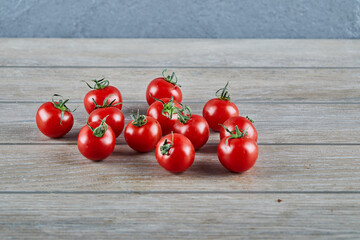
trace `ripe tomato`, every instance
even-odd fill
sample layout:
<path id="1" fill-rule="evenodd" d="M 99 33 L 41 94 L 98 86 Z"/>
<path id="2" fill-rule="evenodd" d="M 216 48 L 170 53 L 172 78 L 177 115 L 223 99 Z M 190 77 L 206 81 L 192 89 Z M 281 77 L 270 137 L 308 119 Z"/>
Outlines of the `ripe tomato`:
<path id="1" fill-rule="evenodd" d="M 141 152 L 148 152 L 154 149 L 156 145 L 162 136 L 162 132 L 161 127 L 157 120 L 149 116 L 139 115 L 139 110 L 136 116 L 131 114 L 133 121 L 129 122 L 125 129 L 124 134 L 125 140 L 130 147 L 136 151 Z"/>
<path id="2" fill-rule="evenodd" d="M 121 133 L 124 127 L 124 116 L 122 112 L 117 108 L 112 105 L 112 101 L 109 105 L 107 102 L 111 95 L 107 96 L 104 101 L 102 106 L 100 106 L 96 104 L 96 109 L 90 113 L 88 120 L 88 122 L 95 122 L 105 118 L 107 116 L 108 116 L 106 122 L 112 129 L 114 131 L 115 137 L 115 138 L 119 136 Z"/>
<path id="3" fill-rule="evenodd" d="M 70 109 L 65 105 L 69 99 L 63 100 L 61 95 L 54 94 L 52 98 L 52 102 L 47 102 L 41 105 L 38 110 L 36 114 L 36 122 L 39 129 L 43 134 L 49 137 L 54 138 L 58 138 L 63 136 L 68 133 L 71 129 L 73 125 L 74 121 L 73 116 Z M 54 101 L 54 97 L 61 97 L 61 99 L 57 102 Z"/>
<path id="4" fill-rule="evenodd" d="M 249 170 L 255 163 L 258 157 L 258 147 L 256 142 L 252 139 L 246 137 L 246 131 L 241 132 L 236 126 L 236 133 L 229 137 L 222 138 L 219 144 L 217 150 L 218 157 L 222 165 L 230 171 L 235 172 L 243 172 Z"/>
<path id="5" fill-rule="evenodd" d="M 171 76 L 170 75 L 166 76 L 164 74 L 167 69 L 163 69 L 165 70 L 162 73 L 163 77 L 160 77 L 155 79 L 150 82 L 147 88 L 146 93 L 146 99 L 149 105 L 150 105 L 154 102 L 155 102 L 154 98 L 159 98 L 157 99 L 165 98 L 169 98 L 173 97 L 174 101 L 181 103 L 182 99 L 182 93 L 180 88 L 181 86 L 177 84 L 178 79 L 177 78 L 174 72 L 173 72 Z M 177 80 L 174 80 L 174 76 L 175 78 Z"/>
<path id="6" fill-rule="evenodd" d="M 100 108 L 96 109 L 90 113 L 88 120 L 88 122 L 95 122 L 100 120 L 108 116 L 107 120 L 106 121 L 107 123 L 111 128 L 114 132 L 116 138 L 120 135 L 124 128 L 124 116 L 122 112 L 118 108 L 112 107 L 107 107 L 105 108 Z"/>
<path id="7" fill-rule="evenodd" d="M 147 111 L 147 116 L 150 116 L 157 120 L 160 124 L 162 129 L 162 134 L 166 134 L 170 133 L 173 129 L 173 127 L 177 120 L 177 114 L 176 107 L 181 108 L 181 105 L 178 103 L 173 101 L 173 100 L 172 96 L 170 100 L 169 98 L 157 99 L 155 102 L 150 105 Z"/>
<path id="8" fill-rule="evenodd" d="M 167 170 L 174 173 L 179 173 L 184 171 L 190 167 L 193 163 L 195 156 L 195 151 L 193 146 L 191 142 L 188 138 L 180 134 L 175 133 L 164 136 L 159 142 L 156 147 L 155 154 L 157 160 L 160 165 Z"/>
<path id="9" fill-rule="evenodd" d="M 178 118 L 179 120 L 174 124 L 173 129 L 175 133 L 178 133 L 183 135 L 187 137 L 192 143 L 195 149 L 196 150 L 202 147 L 208 140 L 210 133 L 210 129 L 206 119 L 199 115 L 192 114 L 190 108 L 186 106 L 185 104 L 184 109 L 189 111 L 189 114 L 178 114 Z"/>
<path id="10" fill-rule="evenodd" d="M 225 137 L 231 136 L 230 132 L 226 131 L 226 129 L 227 127 L 231 132 L 235 133 L 235 126 L 236 126 L 240 129 L 246 130 L 248 132 L 247 133 L 246 137 L 252 139 L 256 142 L 258 137 L 257 131 L 253 125 L 252 123 L 255 122 L 247 116 L 245 117 L 247 118 L 240 116 L 236 116 L 230 118 L 223 123 L 226 128 L 222 128 L 221 127 L 220 134 L 220 139 L 224 138 Z"/>
<path id="11" fill-rule="evenodd" d="M 89 84 L 85 82 L 92 90 L 87 93 L 84 98 L 84 105 L 86 110 L 89 114 L 95 109 L 97 104 L 101 103 L 109 96 L 106 103 L 112 103 L 113 105 L 114 106 L 120 110 L 122 109 L 122 97 L 120 91 L 116 88 L 112 86 L 109 86 L 109 81 L 104 79 L 96 80 L 91 80 L 95 83 L 94 87 L 90 86 Z"/>
<path id="12" fill-rule="evenodd" d="M 100 161 L 106 158 L 113 152 L 115 145 L 115 136 L 113 131 L 110 126 L 105 123 L 106 117 L 101 121 L 87 123 L 80 131 L 78 136 L 77 145 L 80 152 L 83 156 L 91 160 L 96 161 Z"/>
<path id="13" fill-rule="evenodd" d="M 205 105 L 203 109 L 203 115 L 204 117 L 207 121 L 210 127 L 211 128 L 215 131 L 220 131 L 221 127 L 219 124 L 223 124 L 228 118 L 239 115 L 239 111 L 237 107 L 234 103 L 230 101 L 230 95 L 228 94 L 227 87 L 229 82 L 228 81 L 224 88 L 219 89 L 216 93 L 217 98 L 212 99 L 208 101 Z M 219 92 L 222 91 L 221 95 Z"/>

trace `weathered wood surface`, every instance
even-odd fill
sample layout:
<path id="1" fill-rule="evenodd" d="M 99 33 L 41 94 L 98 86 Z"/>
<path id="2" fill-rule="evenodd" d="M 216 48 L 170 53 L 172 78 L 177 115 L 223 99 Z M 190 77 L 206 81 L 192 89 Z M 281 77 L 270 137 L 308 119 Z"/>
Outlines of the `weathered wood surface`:
<path id="1" fill-rule="evenodd" d="M 356 40 L 263 40 L 246 39 L 242 40 L 230 39 L 111 39 L 5 39 L 0 39 L 0 65 L 5 66 L 122 66 L 189 67 L 360 67 L 360 43 Z"/>
<path id="2" fill-rule="evenodd" d="M 228 69 L 214 69 L 210 68 L 202 69 L 187 68 L 185 69 L 168 69 L 168 74 L 175 70 L 182 88 L 184 101 L 206 101 L 214 96 L 215 91 L 224 86 L 226 82 L 230 80 L 230 92 L 232 99 L 237 102 L 295 102 L 327 102 L 332 101 L 339 102 L 360 102 L 360 69 Z M 115 86 L 119 88 L 125 101 L 145 101 L 145 93 L 148 82 L 155 78 L 160 76 L 163 69 L 159 68 L 152 69 L 148 68 L 69 68 L 0 68 L 0 81 L 7 84 L 0 89 L 0 101 L 16 100 L 21 101 L 47 101 L 54 92 L 70 97 L 76 101 L 81 101 L 89 89 L 81 80 L 99 79 L 104 76 Z"/>
<path id="3" fill-rule="evenodd" d="M 171 174 L 159 166 L 155 158 L 154 152 L 139 155 L 126 145 L 117 145 L 112 156 L 100 163 L 94 163 L 87 160 L 79 153 L 76 145 L 0 145 L 0 190 L 13 191 L 131 191 L 210 191 L 219 192 L 219 200 L 221 203 L 221 192 L 226 191 L 318 191 L 360 191 L 360 146 L 342 146 L 322 145 L 318 146 L 302 145 L 281 145 L 259 146 L 259 158 L 255 166 L 247 172 L 242 174 L 229 173 L 219 162 L 216 153 L 217 145 L 207 145 L 197 152 L 193 166 L 181 174 Z"/>
<path id="4" fill-rule="evenodd" d="M 238 103 L 241 115 L 245 116 L 247 115 L 255 120 L 255 125 L 259 134 L 258 144 L 287 144 L 291 143 L 312 144 L 336 143 L 345 144 L 352 144 L 356 143 L 360 144 L 360 130 L 359 126 L 360 112 L 360 104 L 294 104 Z M 0 103 L 0 122 L 2 126 L 0 133 L 0 143 L 58 143 L 72 144 L 76 143 L 77 135 L 82 126 L 86 124 L 88 115 L 85 110 L 82 103 L 78 103 L 68 104 L 72 109 L 79 105 L 77 110 L 73 113 L 75 120 L 73 129 L 64 138 L 58 139 L 51 139 L 43 135 L 37 128 L 35 120 L 35 115 L 37 110 L 41 103 Z M 135 103 L 127 102 L 124 105 L 124 112 L 127 124 L 130 120 L 130 111 L 135 112 L 138 108 L 145 115 L 148 106 L 146 102 Z M 191 103 L 190 101 L 189 106 L 193 109 L 195 114 L 202 114 L 202 109 L 205 103 Z M 218 143 L 219 139 L 219 134 L 215 132 L 211 132 L 209 143 L 214 144 Z M 121 144 L 125 143 L 122 133 L 117 139 L 117 143 Z"/>
<path id="5" fill-rule="evenodd" d="M 221 194 L 163 194 L 158 194 L 7 194 L 2 194 L 0 200 L 1 211 L 0 216 L 1 225 L 0 238 L 18 238 L 25 239 L 37 236 L 48 239 L 182 239 L 333 239 L 357 239 L 360 234 L 359 225 L 360 194 L 339 194 L 335 195 L 323 194 Z"/>
<path id="6" fill-rule="evenodd" d="M 360 205 L 360 127 L 360 40 L 235 40 L 173 39 L 0 39 L 0 125 L 0 238 L 61 239 L 129 238 L 170 239 L 188 238 L 195 239 L 290 239 L 355 239 L 360 237 Z M 88 117 L 82 105 L 82 99 L 88 89 L 81 81 L 106 76 L 123 94 L 127 122 L 130 110 L 146 111 L 145 90 L 147 82 L 158 76 L 165 67 L 177 72 L 184 94 L 184 103 L 189 105 L 199 115 L 206 100 L 213 97 L 214 91 L 230 81 L 232 98 L 238 106 L 241 114 L 254 117 L 259 134 L 260 157 L 254 168 L 244 174 L 233 174 L 224 169 L 217 159 L 216 150 L 219 135 L 212 133 L 208 145 L 196 153 L 195 164 L 186 173 L 174 175 L 159 167 L 153 153 L 137 154 L 126 145 L 121 135 L 118 139 L 114 154 L 102 163 L 94 163 L 83 158 L 78 152 L 76 144 L 77 133 Z M 37 108 L 55 92 L 73 98 L 70 107 L 80 106 L 76 112 L 74 128 L 65 138 L 54 140 L 42 136 L 36 128 L 35 115 Z"/>

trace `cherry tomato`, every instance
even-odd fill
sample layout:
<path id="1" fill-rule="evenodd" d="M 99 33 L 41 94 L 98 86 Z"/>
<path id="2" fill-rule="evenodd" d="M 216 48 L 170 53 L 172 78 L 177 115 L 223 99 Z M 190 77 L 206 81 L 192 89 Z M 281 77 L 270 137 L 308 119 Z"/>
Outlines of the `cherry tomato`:
<path id="1" fill-rule="evenodd" d="M 107 123 L 111 128 L 114 132 L 116 138 L 120 135 L 124 128 L 125 121 L 123 113 L 118 108 L 112 107 L 107 107 L 105 108 L 100 108 L 96 109 L 90 113 L 88 120 L 88 122 L 95 122 L 100 120 L 108 116 L 108 117 L 106 121 Z"/>
<path id="2" fill-rule="evenodd" d="M 150 105 L 147 111 L 147 116 L 150 116 L 157 120 L 160 124 L 162 129 L 162 134 L 166 134 L 170 133 L 173 129 L 173 127 L 177 120 L 177 114 L 176 107 L 181 108 L 181 105 L 178 103 L 173 101 L 173 98 L 169 99 L 170 98 L 162 98 L 164 99 L 159 99 Z"/>
<path id="3" fill-rule="evenodd" d="M 158 121 L 153 118 L 149 116 L 141 115 L 140 116 L 138 111 L 137 116 L 131 114 L 133 121 L 129 122 L 125 129 L 124 134 L 125 140 L 130 147 L 136 151 L 141 152 L 148 152 L 153 150 L 160 139 L 162 135 L 161 127 Z"/>
<path id="4" fill-rule="evenodd" d="M 174 101 L 181 103 L 182 99 L 182 93 L 180 87 L 181 86 L 177 84 L 177 78 L 174 72 L 173 72 L 171 76 L 170 75 L 166 76 L 164 74 L 166 70 L 165 68 L 162 73 L 163 77 L 155 78 L 157 79 L 152 80 L 149 84 L 146 91 L 146 99 L 149 105 L 150 105 L 154 102 L 155 102 L 154 98 L 159 98 L 157 99 L 165 98 L 169 98 L 173 97 Z M 174 79 L 175 76 L 175 81 Z"/>
<path id="5" fill-rule="evenodd" d="M 112 103 L 113 105 L 114 106 L 120 110 L 122 109 L 122 97 L 120 92 L 116 87 L 110 86 L 109 85 L 109 81 L 104 79 L 96 80 L 91 80 L 95 83 L 94 87 L 91 86 L 87 83 L 86 83 L 92 90 L 87 93 L 84 98 L 84 105 L 86 110 L 89 114 L 94 110 L 95 110 L 97 104 L 101 104 L 108 96 L 111 96 L 107 99 L 107 103 Z"/>
<path id="6" fill-rule="evenodd" d="M 52 102 L 47 102 L 41 105 L 38 110 L 36 114 L 36 122 L 39 129 L 43 134 L 49 137 L 54 138 L 58 138 L 63 136 L 68 133 L 71 129 L 73 125 L 74 121 L 73 116 L 70 109 L 65 105 L 69 99 L 63 100 L 61 96 L 57 94 L 53 94 Z M 61 97 L 61 99 L 57 102 L 54 101 L 54 97 Z"/>
<path id="7" fill-rule="evenodd" d="M 189 107 L 185 105 L 184 109 L 188 109 L 189 113 L 190 114 L 178 114 L 178 118 L 179 120 L 174 124 L 173 129 L 175 133 L 178 133 L 183 135 L 187 137 L 192 143 L 195 149 L 196 150 L 202 147 L 208 140 L 210 133 L 210 129 L 206 119 L 199 115 L 192 114 L 190 109 Z"/>
<path id="8" fill-rule="evenodd" d="M 227 83 L 224 88 L 219 89 L 216 93 L 217 98 L 212 99 L 208 101 L 205 105 L 203 109 L 203 115 L 204 117 L 207 121 L 210 127 L 211 128 L 215 131 L 220 131 L 221 127 L 222 126 L 218 124 L 223 124 L 228 118 L 239 115 L 239 111 L 237 107 L 234 103 L 230 101 L 230 96 L 228 93 L 227 89 L 228 83 Z M 222 91 L 221 95 L 219 95 L 220 90 L 221 91 Z"/>
<path id="9" fill-rule="evenodd" d="M 88 120 L 88 122 L 95 122 L 99 120 L 103 119 L 107 116 L 108 116 L 106 122 L 112 129 L 114 131 L 115 137 L 115 138 L 119 136 L 121 133 L 124 127 L 124 116 L 120 109 L 113 107 L 117 105 L 117 104 L 113 105 L 114 99 L 111 103 L 107 103 L 109 98 L 112 96 L 110 95 L 104 99 L 103 104 L 102 106 L 96 104 L 95 109 L 95 110 L 90 113 Z"/>
<path id="10" fill-rule="evenodd" d="M 103 160 L 109 156 L 113 152 L 115 145 L 115 136 L 113 131 L 110 126 L 105 123 L 106 117 L 101 121 L 91 122 L 84 126 L 80 131 L 78 136 L 77 145 L 80 152 L 83 156 L 91 160 L 95 161 L 99 161 Z"/>
<path id="11" fill-rule="evenodd" d="M 156 147 L 155 154 L 157 160 L 160 165 L 167 170 L 174 173 L 178 173 L 182 172 L 186 170 L 193 164 L 195 156 L 195 151 L 193 146 L 191 142 L 188 138 L 180 134 L 175 133 L 164 136 L 159 142 Z"/>
<path id="12" fill-rule="evenodd" d="M 258 147 L 256 142 L 252 139 L 246 137 L 246 131 L 241 132 L 236 126 L 236 133 L 229 137 L 226 137 L 220 140 L 217 150 L 218 157 L 221 163 L 224 167 L 230 171 L 235 172 L 243 172 L 249 170 L 255 163 L 258 157 Z"/>
<path id="13" fill-rule="evenodd" d="M 223 123 L 224 126 L 232 132 L 235 133 L 235 126 L 238 126 L 239 129 L 247 130 L 247 136 L 245 137 L 252 139 L 256 142 L 257 142 L 258 136 L 257 131 L 253 125 L 252 123 L 254 122 L 253 120 L 246 116 L 246 118 L 241 116 L 236 116 L 230 118 Z M 225 137 L 231 136 L 231 135 L 225 128 L 221 128 L 220 133 L 220 139 L 224 138 Z"/>

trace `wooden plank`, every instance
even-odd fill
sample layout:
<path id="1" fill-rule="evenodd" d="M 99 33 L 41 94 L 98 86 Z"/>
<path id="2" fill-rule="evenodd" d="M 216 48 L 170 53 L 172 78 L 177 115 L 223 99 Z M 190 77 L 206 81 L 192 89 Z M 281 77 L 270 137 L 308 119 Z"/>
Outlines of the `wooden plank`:
<path id="1" fill-rule="evenodd" d="M 220 195 L 206 194 L 144 194 L 80 194 L 39 194 L 35 195 L 25 194 L 14 195 L 3 194 L 0 199 L 0 238 L 33 239 L 45 238 L 50 239 L 186 239 L 294 239 L 356 239 L 360 235 L 359 224 L 360 194 L 339 195 L 307 194 L 224 194 Z"/>
<path id="2" fill-rule="evenodd" d="M 2 38 L 0 42 L 0 65 L 5 66 L 134 66 L 184 66 L 197 67 L 202 66 L 247 67 L 360 67 L 360 41 L 356 40 L 275 40 L 233 39 L 10 39 Z"/>
<path id="3" fill-rule="evenodd" d="M 330 101 L 353 102 L 360 102 L 359 92 L 360 88 L 360 69 L 191 69 L 169 69 L 169 73 L 174 70 L 179 78 L 179 82 L 182 86 L 184 101 L 205 101 L 213 97 L 216 90 L 224 86 L 226 81 L 230 81 L 230 91 L 233 101 L 258 101 L 267 102 L 286 101 L 307 102 L 311 101 L 324 102 Z M 0 100 L 5 101 L 11 100 L 32 101 L 48 100 L 53 93 L 60 93 L 70 97 L 74 100 L 81 101 L 89 89 L 81 80 L 88 80 L 105 76 L 115 86 L 119 88 L 123 95 L 125 101 L 145 101 L 145 95 L 147 84 L 156 77 L 161 76 L 162 69 L 139 68 L 133 69 L 129 68 L 121 69 L 111 68 L 107 69 L 93 68 L 67 68 L 63 69 L 55 68 L 38 69 L 30 68 L 0 68 L 0 81 L 6 83 L 6 87 L 0 88 Z"/>
<path id="4" fill-rule="evenodd" d="M 286 144 L 293 143 L 309 144 L 338 143 L 343 144 L 356 143 L 360 143 L 360 130 L 358 126 L 358 120 L 360 117 L 359 104 L 237 104 L 240 110 L 240 114 L 244 116 L 248 115 L 256 121 L 254 126 L 258 129 L 259 137 L 258 142 L 261 144 Z M 75 120 L 74 126 L 71 132 L 63 138 L 59 139 L 51 139 L 41 134 L 36 125 L 35 120 L 35 115 L 40 103 L 26 103 L 18 104 L 0 103 L 0 121 L 2 128 L 0 132 L 0 143 L 40 143 L 75 144 L 78 132 L 85 125 L 88 115 L 81 103 L 68 105 L 73 108 L 77 105 L 81 106 L 73 113 Z M 148 106 L 146 103 L 125 103 L 124 112 L 127 124 L 130 120 L 129 113 L 138 109 L 145 115 Z M 195 114 L 202 114 L 202 109 L 204 104 L 196 103 L 189 103 Z M 217 144 L 219 140 L 218 133 L 212 132 L 209 141 L 210 144 Z M 117 140 L 117 144 L 125 144 L 123 133 Z"/>
<path id="5" fill-rule="evenodd" d="M 182 174 L 171 174 L 160 167 L 155 159 L 154 152 L 143 154 L 136 153 L 126 145 L 117 145 L 113 154 L 107 159 L 100 163 L 95 163 L 86 159 L 79 153 L 76 145 L 0 145 L 0 191 L 216 191 L 220 192 L 225 191 L 358 191 L 360 187 L 360 146 L 333 146 L 323 145 L 317 146 L 301 145 L 259 146 L 259 159 L 253 168 L 244 174 L 233 174 L 224 169 L 218 160 L 216 152 L 217 146 L 213 145 L 206 146 L 197 152 L 193 166 Z"/>

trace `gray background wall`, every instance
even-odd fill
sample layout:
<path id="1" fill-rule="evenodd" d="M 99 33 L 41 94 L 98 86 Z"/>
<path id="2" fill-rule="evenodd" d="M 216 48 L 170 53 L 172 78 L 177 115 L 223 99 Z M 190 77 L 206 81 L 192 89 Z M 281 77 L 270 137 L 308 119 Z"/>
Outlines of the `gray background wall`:
<path id="1" fill-rule="evenodd" d="M 167 38 L 360 38 L 360 0 L 202 0 L 91 0 L 57 0 L 0 0 L 0 37 L 74 37 Z"/>

